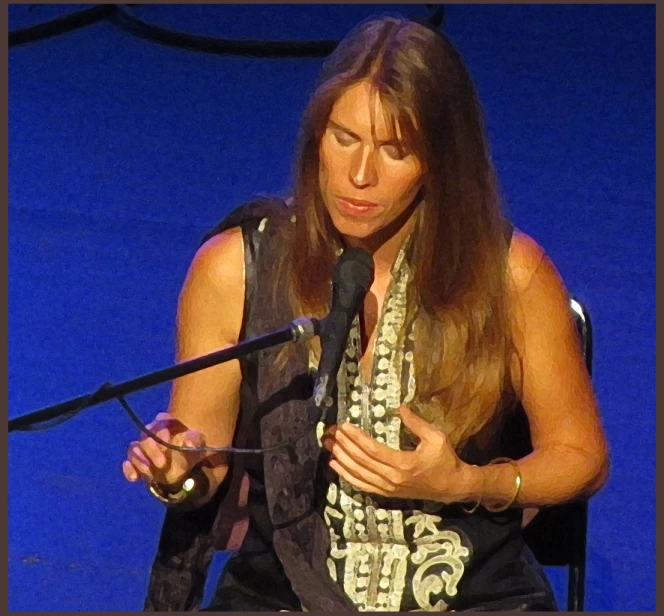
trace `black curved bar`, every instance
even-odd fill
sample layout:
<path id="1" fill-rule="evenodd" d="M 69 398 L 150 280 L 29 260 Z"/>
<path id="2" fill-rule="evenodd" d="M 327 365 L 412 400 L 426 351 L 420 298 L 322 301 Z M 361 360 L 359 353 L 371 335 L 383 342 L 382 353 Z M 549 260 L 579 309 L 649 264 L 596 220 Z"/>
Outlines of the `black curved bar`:
<path id="1" fill-rule="evenodd" d="M 136 6 L 108 4 L 96 6 L 43 23 L 9 32 L 9 47 L 37 41 L 69 32 L 106 19 L 128 34 L 161 44 L 191 51 L 262 58 L 310 58 L 325 57 L 331 53 L 338 44 L 336 40 L 281 41 L 267 40 L 232 40 L 192 34 L 170 30 L 141 20 L 126 10 L 124 6 Z M 444 5 L 425 4 L 429 14 L 426 21 L 437 27 L 444 23 Z"/>
<path id="2" fill-rule="evenodd" d="M 110 4 L 108 5 L 98 5 L 51 20 L 47 22 L 12 31 L 8 35 L 8 44 L 9 48 L 22 44 L 34 42 L 76 30 L 103 20 L 111 16 L 117 9 L 116 5 Z"/>

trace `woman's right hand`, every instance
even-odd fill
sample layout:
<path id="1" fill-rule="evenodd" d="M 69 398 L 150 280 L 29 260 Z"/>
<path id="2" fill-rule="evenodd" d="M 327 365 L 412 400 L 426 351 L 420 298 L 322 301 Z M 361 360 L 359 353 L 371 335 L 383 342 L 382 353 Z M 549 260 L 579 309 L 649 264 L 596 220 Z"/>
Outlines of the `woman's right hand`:
<path id="1" fill-rule="evenodd" d="M 206 457 L 206 452 L 182 452 L 165 447 L 147 435 L 142 434 L 140 439 L 129 444 L 127 458 L 122 465 L 123 473 L 127 480 L 135 482 L 142 478 L 148 483 L 152 482 L 169 485 L 179 482 L 202 460 Z M 205 446 L 205 437 L 203 433 L 189 428 L 171 414 L 164 412 L 157 415 L 154 421 L 146 427 L 164 441 L 174 445 L 188 447 L 200 447 Z"/>

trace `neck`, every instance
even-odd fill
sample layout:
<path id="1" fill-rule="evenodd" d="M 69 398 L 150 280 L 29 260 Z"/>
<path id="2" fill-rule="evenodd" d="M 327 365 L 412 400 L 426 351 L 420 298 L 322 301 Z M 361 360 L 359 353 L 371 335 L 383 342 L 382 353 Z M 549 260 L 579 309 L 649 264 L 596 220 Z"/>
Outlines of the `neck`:
<path id="1" fill-rule="evenodd" d="M 409 211 L 407 219 L 397 221 L 374 234 L 366 238 L 345 238 L 348 245 L 364 248 L 372 254 L 374 261 L 376 278 L 390 275 L 393 265 L 404 242 L 415 226 L 416 218 L 413 211 Z"/>

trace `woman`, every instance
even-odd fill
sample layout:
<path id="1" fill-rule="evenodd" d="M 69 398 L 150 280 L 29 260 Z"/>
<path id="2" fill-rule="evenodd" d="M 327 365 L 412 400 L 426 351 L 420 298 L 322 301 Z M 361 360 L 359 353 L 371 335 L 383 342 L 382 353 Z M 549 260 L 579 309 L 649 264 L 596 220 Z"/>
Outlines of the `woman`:
<path id="1" fill-rule="evenodd" d="M 592 496 L 604 484 L 608 471 L 608 453 L 590 380 L 580 351 L 563 282 L 541 247 L 530 237 L 513 229 L 502 215 L 474 88 L 459 55 L 445 37 L 425 24 L 389 17 L 364 22 L 346 37 L 327 61 L 303 119 L 292 199 L 285 205 L 246 205 L 218 227 L 197 252 L 182 290 L 178 316 L 178 361 L 183 361 L 281 327 L 300 314 L 323 317 L 329 308 L 331 274 L 336 258 L 348 245 L 370 250 L 375 264 L 375 279 L 350 333 L 332 404 L 337 412 L 336 425 L 316 424 L 310 386 L 320 353 L 318 341 L 268 350 L 176 380 L 168 411 L 150 425 L 163 441 L 193 448 L 177 452 L 146 438 L 131 444 L 123 472 L 130 481 L 147 480 L 156 496 L 170 501 L 171 530 L 163 534 L 147 609 L 191 609 L 192 570 L 204 571 L 212 547 L 201 539 L 223 516 L 223 503 L 237 497 L 227 486 L 245 469 L 249 476 L 249 527 L 238 552 L 228 563 L 210 610 L 409 610 L 555 610 L 551 587 L 520 536 L 523 511 Z M 507 441 L 505 430 L 517 401 L 526 409 L 533 452 L 516 460 L 506 457 L 525 444 Z M 222 452 L 209 455 L 195 447 L 273 447 L 295 437 L 295 445 L 242 460 L 245 468 L 229 470 L 229 460 Z M 159 485 L 181 484 L 186 477 L 195 488 L 170 497 Z"/>

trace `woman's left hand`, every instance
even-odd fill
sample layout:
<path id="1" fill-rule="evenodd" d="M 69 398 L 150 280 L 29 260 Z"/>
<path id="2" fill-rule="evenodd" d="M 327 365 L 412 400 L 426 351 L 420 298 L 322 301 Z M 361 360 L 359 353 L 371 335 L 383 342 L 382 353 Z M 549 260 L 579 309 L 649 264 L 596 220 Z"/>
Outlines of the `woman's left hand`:
<path id="1" fill-rule="evenodd" d="M 414 413 L 406 406 L 401 406 L 400 415 L 405 426 L 421 440 L 414 451 L 399 451 L 380 443 L 350 423 L 332 427 L 322 438 L 322 443 L 331 453 L 330 467 L 355 488 L 367 492 L 394 498 L 433 500 L 445 503 L 472 501 L 471 479 L 472 467 L 459 459 L 444 433 Z"/>

